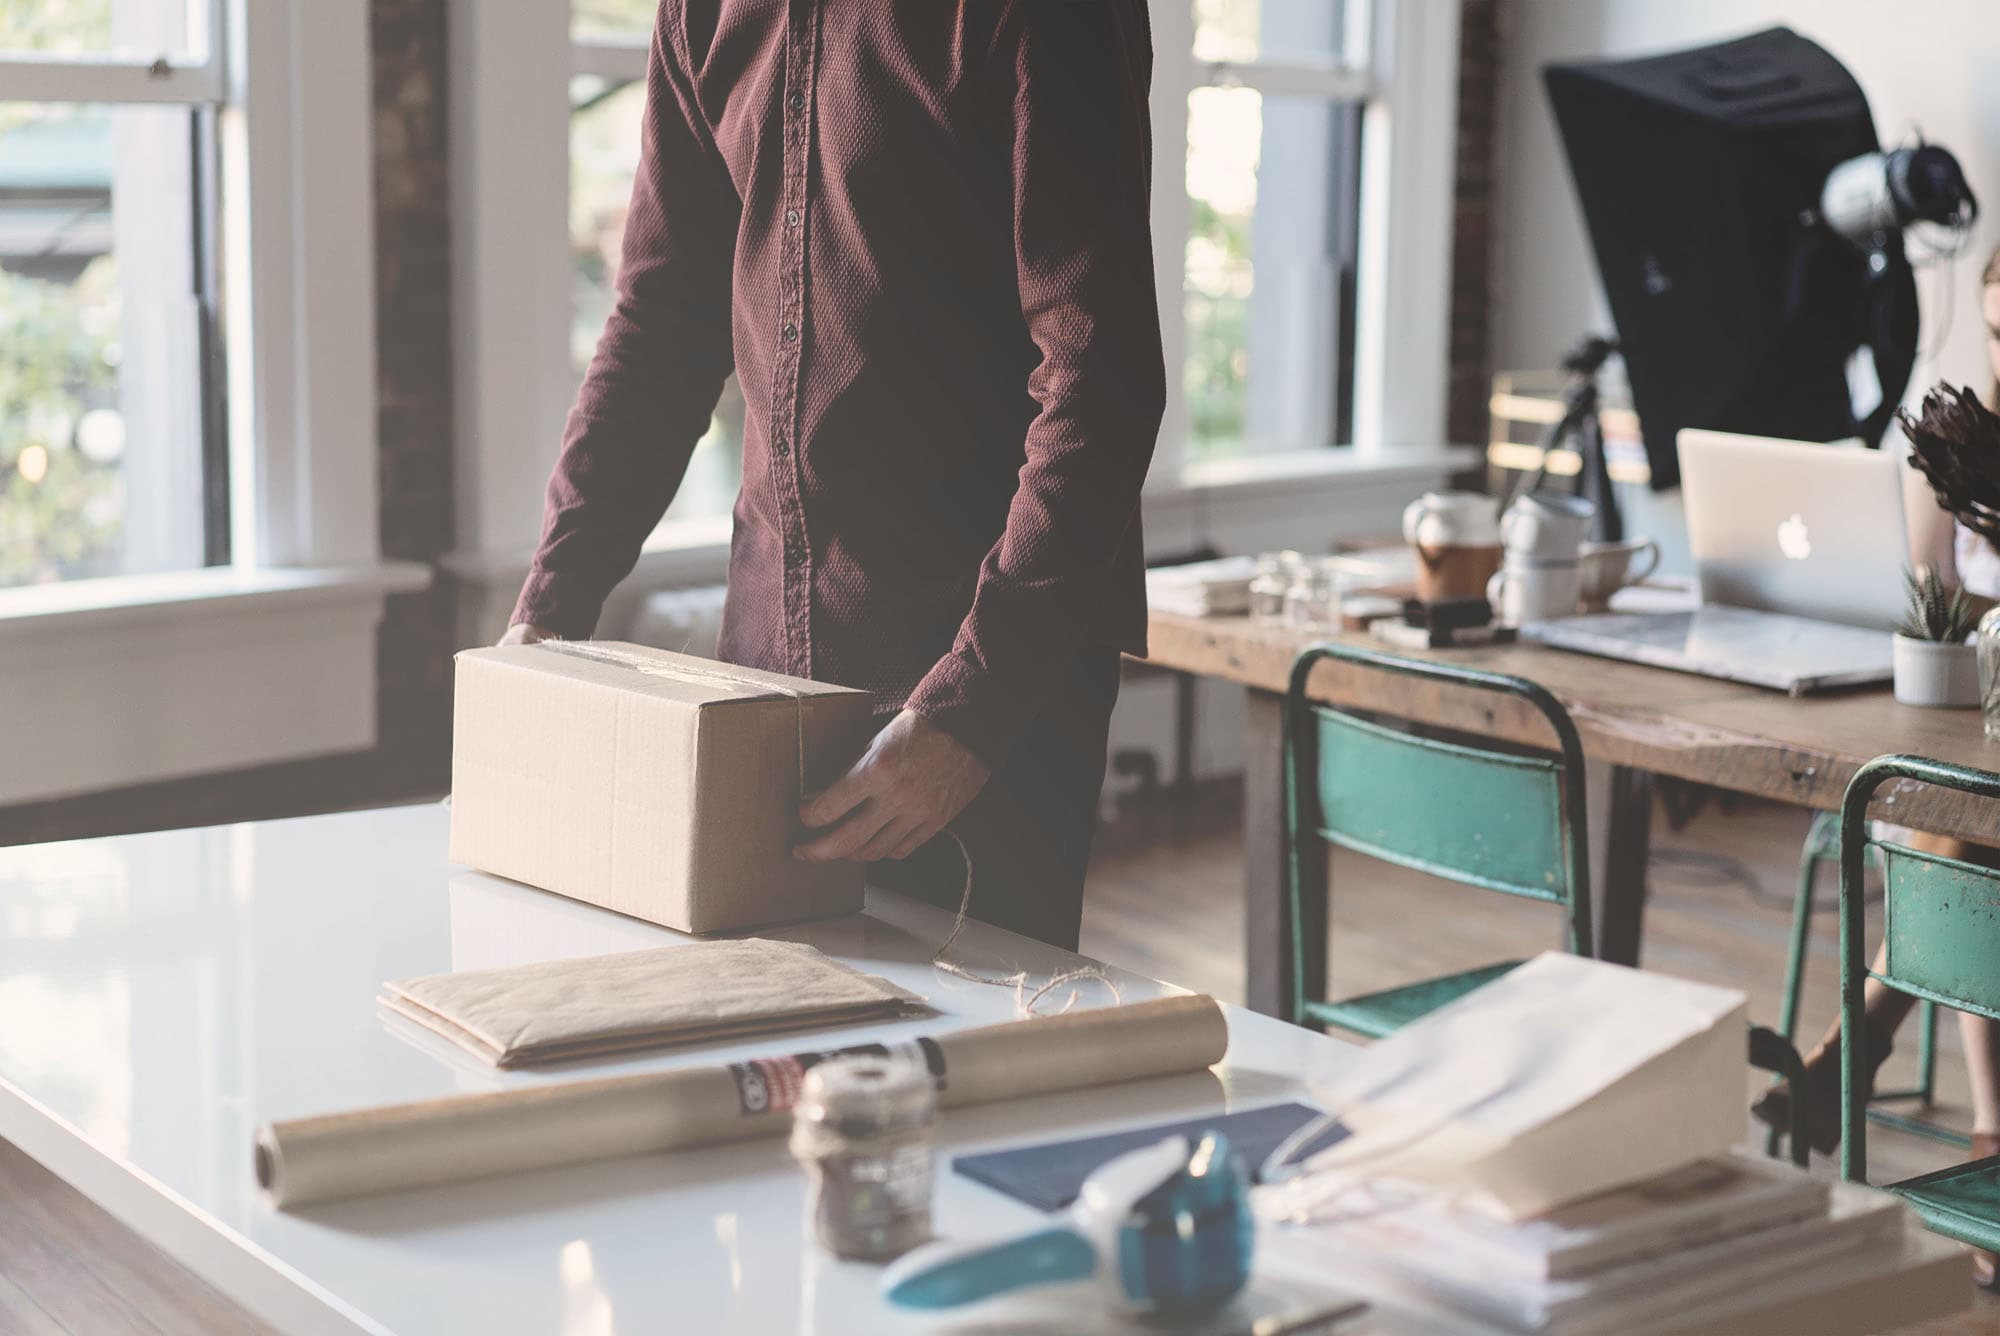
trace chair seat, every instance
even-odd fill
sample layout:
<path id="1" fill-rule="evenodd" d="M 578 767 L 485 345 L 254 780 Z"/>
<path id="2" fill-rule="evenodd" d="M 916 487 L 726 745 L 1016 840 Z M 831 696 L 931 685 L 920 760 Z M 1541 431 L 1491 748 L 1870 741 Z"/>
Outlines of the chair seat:
<path id="1" fill-rule="evenodd" d="M 1380 1038 L 1516 968 L 1521 961 L 1509 961 L 1333 1002 L 1306 1002 L 1302 1019 L 1318 1024 L 1335 1026 L 1370 1037 Z"/>
<path id="2" fill-rule="evenodd" d="M 1906 1199 L 1931 1231 L 1982 1248 L 2000 1250 L 2000 1155 L 1955 1166 L 1888 1186 L 1888 1190 Z"/>

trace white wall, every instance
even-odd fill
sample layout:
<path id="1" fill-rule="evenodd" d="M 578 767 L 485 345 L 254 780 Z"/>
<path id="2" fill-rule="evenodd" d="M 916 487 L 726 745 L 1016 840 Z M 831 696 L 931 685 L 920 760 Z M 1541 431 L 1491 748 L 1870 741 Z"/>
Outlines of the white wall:
<path id="1" fill-rule="evenodd" d="M 1583 330 L 1611 326 L 1540 77 L 1540 68 L 1551 59 L 1635 56 L 1703 44 L 1783 23 L 1826 47 L 1853 72 L 1870 101 L 1879 135 L 1892 143 L 1916 128 L 1956 154 L 1985 210 L 1972 246 L 1955 267 L 1949 337 L 1937 358 L 1919 364 L 1911 380 L 1914 393 L 1939 378 L 1984 385 L 1983 330 L 1976 291 L 1979 269 L 2000 239 L 2000 7 L 1992 0 L 1675 0 L 1512 0 L 1502 8 L 1510 23 L 1501 93 L 1495 304 L 1492 329 L 1497 369 L 1548 367 Z M 1940 272 L 1919 273 L 1926 351 L 1936 344 Z"/>

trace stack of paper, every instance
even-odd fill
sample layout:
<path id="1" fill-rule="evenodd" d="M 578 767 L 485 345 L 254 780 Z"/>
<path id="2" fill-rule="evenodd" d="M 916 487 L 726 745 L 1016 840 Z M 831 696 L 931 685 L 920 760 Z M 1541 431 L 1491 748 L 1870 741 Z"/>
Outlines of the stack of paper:
<path id="1" fill-rule="evenodd" d="M 1231 557 L 1208 561 L 1150 569 L 1146 576 L 1148 602 L 1152 610 L 1191 616 L 1204 616 L 1237 614 L 1248 610 L 1250 582 L 1256 571 L 1256 561 L 1249 557 Z"/>
<path id="2" fill-rule="evenodd" d="M 1635 1330 L 1698 1303 L 1768 1285 L 1803 1268 L 1897 1244 L 1904 1224 L 1904 1207 L 1893 1197 L 1866 1187 L 1817 1181 L 1784 1164 L 1741 1154 L 1690 1165 L 1652 1180 L 1570 1204 L 1540 1218 L 1509 1223 L 1440 1202 L 1382 1197 L 1357 1207 L 1331 1229 L 1343 1262 L 1384 1273 L 1396 1283 L 1483 1320 L 1519 1331 L 1579 1336 Z"/>
<path id="3" fill-rule="evenodd" d="M 656 949 L 547 961 L 504 968 L 433 975 L 387 983 L 380 1001 L 385 1008 L 502 1067 L 522 1067 L 611 1055 L 642 1049 L 899 1018 L 927 1011 L 921 998 L 879 977 L 860 972 L 802 943 L 752 938 L 698 942 Z"/>

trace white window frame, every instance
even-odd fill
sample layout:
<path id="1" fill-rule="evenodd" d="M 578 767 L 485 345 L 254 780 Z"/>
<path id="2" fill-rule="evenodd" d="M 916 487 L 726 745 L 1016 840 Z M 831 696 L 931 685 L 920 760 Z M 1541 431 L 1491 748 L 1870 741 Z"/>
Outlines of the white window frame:
<path id="1" fill-rule="evenodd" d="M 32 55 L 0 57 L 0 88 L 8 100 L 122 103 L 220 103 L 232 562 L 226 566 L 0 590 L 0 734 L 9 738 L 9 764 L 0 776 L 0 805 L 360 748 L 375 744 L 375 631 L 386 595 L 427 584 L 427 568 L 381 561 L 378 536 L 372 71 L 367 0 L 197 0 L 197 41 L 186 56 Z"/>
<path id="2" fill-rule="evenodd" d="M 1352 447 L 1363 463 L 1389 464 L 1390 453 L 1444 448 L 1449 366 L 1450 246 L 1455 166 L 1459 0 L 1350 0 L 1342 51 L 1362 53 L 1360 60 L 1202 60 L 1195 55 L 1192 0 L 1168 0 L 1153 7 L 1154 245 L 1168 380 L 1168 407 L 1149 487 L 1166 494 L 1241 474 L 1245 466 L 1233 460 L 1188 464 L 1189 430 L 1183 383 L 1187 338 L 1181 293 L 1193 211 L 1181 165 L 1188 159 L 1188 98 L 1200 87 L 1239 88 L 1363 104 L 1361 210 L 1356 300 Z M 1288 453 L 1301 475 L 1325 471 L 1315 447 Z"/>
<path id="3" fill-rule="evenodd" d="M 1210 62 L 1195 59 L 1193 0 L 1153 0 L 1154 241 L 1170 395 L 1144 505 L 1149 550 L 1165 553 L 1204 543 L 1239 552 L 1262 544 L 1322 546 L 1331 532 L 1389 533 L 1404 501 L 1478 461 L 1478 451 L 1446 442 L 1459 0 L 1354 0 L 1350 21 L 1366 62 L 1343 67 L 1286 61 Z M 645 42 L 570 38 L 570 0 L 451 0 L 454 301 L 459 549 L 445 563 L 471 597 L 461 600 L 461 638 L 476 641 L 503 629 L 539 532 L 543 489 L 576 385 L 569 361 L 568 82 L 572 75 L 643 79 Z M 1314 449 L 1189 464 L 1182 376 L 1187 344 L 1180 295 L 1191 212 L 1184 181 L 1188 93 L 1210 84 L 1365 101 L 1352 450 Z M 662 526 L 599 626 L 615 633 L 627 605 L 648 587 L 722 579 L 728 523 L 690 521 Z"/>

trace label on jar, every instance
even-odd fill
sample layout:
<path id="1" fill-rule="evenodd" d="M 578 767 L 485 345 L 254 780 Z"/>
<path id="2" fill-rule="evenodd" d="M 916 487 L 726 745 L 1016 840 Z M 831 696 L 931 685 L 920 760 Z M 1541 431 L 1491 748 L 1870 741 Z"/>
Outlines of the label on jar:
<path id="1" fill-rule="evenodd" d="M 919 1063 L 929 1071 L 939 1090 L 945 1089 L 945 1060 L 941 1048 L 929 1037 L 889 1044 L 866 1044 L 825 1052 L 809 1052 L 732 1064 L 728 1069 L 736 1085 L 742 1115 L 789 1112 L 799 1100 L 806 1072 L 821 1062 L 840 1057 L 861 1056 L 896 1058 Z"/>

